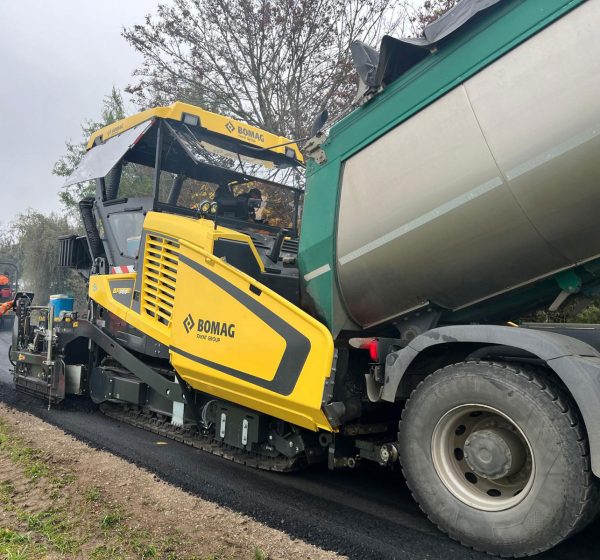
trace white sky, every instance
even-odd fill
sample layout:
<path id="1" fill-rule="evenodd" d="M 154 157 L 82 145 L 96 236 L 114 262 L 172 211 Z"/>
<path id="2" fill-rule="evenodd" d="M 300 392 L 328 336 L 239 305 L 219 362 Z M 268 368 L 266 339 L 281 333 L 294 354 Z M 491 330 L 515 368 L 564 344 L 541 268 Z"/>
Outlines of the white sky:
<path id="1" fill-rule="evenodd" d="M 55 161 L 65 153 L 65 140 L 81 140 L 80 125 L 84 119 L 99 117 L 103 97 L 115 86 L 122 89 L 131 81 L 131 73 L 141 62 L 141 58 L 120 35 L 122 27 L 143 22 L 145 14 L 154 12 L 159 0 L 0 0 L 0 223 L 7 223 L 18 213 L 30 207 L 46 212 L 60 209 L 58 193 L 62 180 L 51 173 Z"/>
<path id="2" fill-rule="evenodd" d="M 80 125 L 85 118 L 98 118 L 101 109 L 103 97 L 109 93 L 113 85 L 122 90 L 131 80 L 131 72 L 141 64 L 141 58 L 121 36 L 121 29 L 137 23 L 142 24 L 147 13 L 154 13 L 160 0 L 0 0 L 0 225 L 8 222 L 17 214 L 30 208 L 47 212 L 61 209 L 58 193 L 63 180 L 51 174 L 54 163 L 65 151 L 65 141 L 69 139 L 76 142 L 81 140 Z M 413 4 L 419 5 L 423 0 L 408 0 Z M 135 112 L 132 105 L 129 112 Z"/>

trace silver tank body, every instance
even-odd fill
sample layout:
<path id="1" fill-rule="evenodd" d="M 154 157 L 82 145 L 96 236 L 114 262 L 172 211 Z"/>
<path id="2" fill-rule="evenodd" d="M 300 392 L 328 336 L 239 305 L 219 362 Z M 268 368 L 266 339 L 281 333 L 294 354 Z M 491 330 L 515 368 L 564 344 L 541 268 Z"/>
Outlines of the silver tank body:
<path id="1" fill-rule="evenodd" d="M 431 302 L 448 309 L 459 309 L 600 255 L 600 36 L 597 25 L 600 20 L 600 1 L 588 1 L 346 161 L 343 171 L 337 237 L 337 270 L 340 292 L 351 317 L 363 327 L 379 324 Z"/>

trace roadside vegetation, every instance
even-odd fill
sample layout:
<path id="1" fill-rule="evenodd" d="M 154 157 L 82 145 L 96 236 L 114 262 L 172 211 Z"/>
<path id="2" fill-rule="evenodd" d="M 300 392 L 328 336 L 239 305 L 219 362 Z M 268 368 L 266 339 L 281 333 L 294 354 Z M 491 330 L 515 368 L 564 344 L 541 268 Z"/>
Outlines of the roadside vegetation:
<path id="1" fill-rule="evenodd" d="M 194 545 L 178 531 L 151 532 L 142 526 L 126 505 L 109 498 L 97 482 L 79 480 L 74 465 L 69 468 L 52 455 L 35 448 L 12 430 L 9 424 L 0 415 L 0 558 L 8 560 L 30 560 L 68 558 L 88 558 L 94 560 L 136 559 L 187 560 L 225 560 L 232 557 L 215 542 L 215 553 L 202 556 L 193 555 Z M 248 558 L 252 560 L 267 560 L 268 556 L 257 546 Z"/>

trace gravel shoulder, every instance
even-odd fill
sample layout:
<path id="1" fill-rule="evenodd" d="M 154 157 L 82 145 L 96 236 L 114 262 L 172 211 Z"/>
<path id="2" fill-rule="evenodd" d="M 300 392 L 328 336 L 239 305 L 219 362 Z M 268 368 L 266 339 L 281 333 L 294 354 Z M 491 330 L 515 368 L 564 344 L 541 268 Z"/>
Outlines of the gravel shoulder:
<path id="1" fill-rule="evenodd" d="M 330 559 L 343 557 L 292 538 L 283 532 L 266 526 L 251 518 L 192 495 L 159 479 L 149 472 L 106 452 L 94 449 L 35 417 L 0 404 L 0 557 L 31 558 L 104 558 L 234 559 Z"/>

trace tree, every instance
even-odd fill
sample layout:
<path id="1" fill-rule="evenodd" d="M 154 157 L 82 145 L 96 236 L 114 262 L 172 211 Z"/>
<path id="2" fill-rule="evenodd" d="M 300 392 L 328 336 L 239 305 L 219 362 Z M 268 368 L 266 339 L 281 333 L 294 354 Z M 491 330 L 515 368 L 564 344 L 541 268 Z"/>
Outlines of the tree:
<path id="1" fill-rule="evenodd" d="M 425 0 L 420 7 L 417 8 L 410 18 L 411 23 L 414 25 L 415 34 L 421 35 L 425 27 L 440 17 L 455 5 L 460 0 Z"/>
<path id="2" fill-rule="evenodd" d="M 88 140 L 94 132 L 125 117 L 125 109 L 122 94 L 117 88 L 113 87 L 110 94 L 104 97 L 100 120 L 85 119 L 81 126 L 82 140 L 76 143 L 70 140 L 66 141 L 66 153 L 54 164 L 53 174 L 65 178 L 71 175 L 85 154 Z M 78 202 L 84 198 L 94 193 L 94 185 L 91 181 L 62 188 L 59 197 L 67 210 L 71 210 L 77 207 Z"/>
<path id="3" fill-rule="evenodd" d="M 76 144 L 70 140 L 66 142 L 66 153 L 54 165 L 53 174 L 63 177 L 70 176 L 86 153 L 87 142 L 93 133 L 102 128 L 126 117 L 126 113 L 122 93 L 113 86 L 110 94 L 104 97 L 100 120 L 85 119 L 81 126 L 82 134 L 82 140 Z M 152 185 L 152 172 L 143 166 L 129 163 L 124 167 L 120 182 L 119 192 L 121 196 L 128 196 L 147 195 L 151 193 Z M 94 194 L 96 185 L 91 181 L 62 188 L 59 197 L 67 210 L 77 209 L 78 202 L 86 197 Z"/>
<path id="4" fill-rule="evenodd" d="M 124 29 L 123 36 L 144 58 L 143 65 L 133 74 L 139 79 L 127 89 L 142 107 L 169 103 L 177 99 L 201 105 L 210 110 L 236 118 L 278 134 L 298 138 L 305 136 L 315 115 L 326 105 L 333 116 L 340 114 L 351 103 L 356 83 L 350 59 L 349 44 L 358 39 L 375 45 L 384 33 L 401 33 L 407 21 L 405 3 L 392 0 L 175 0 L 171 3 L 159 5 L 156 17 L 147 16 L 144 24 Z"/>
<path id="5" fill-rule="evenodd" d="M 47 215 L 31 210 L 17 216 L 6 232 L 8 245 L 12 247 L 11 256 L 18 264 L 21 276 L 27 288 L 35 293 L 36 302 L 41 305 L 47 302 L 50 294 L 62 291 L 66 291 L 77 295 L 83 290 L 83 283 L 69 270 L 64 271 L 58 267 L 58 240 L 60 236 L 74 233 L 73 227 L 65 216 L 59 216 L 54 213 Z"/>
<path id="6" fill-rule="evenodd" d="M 12 263 L 16 265 L 20 274 L 19 249 L 17 240 L 11 227 L 0 224 L 0 263 Z M 16 281 L 14 269 L 10 266 L 5 266 L 0 264 L 0 274 L 8 276 L 12 281 Z"/>

